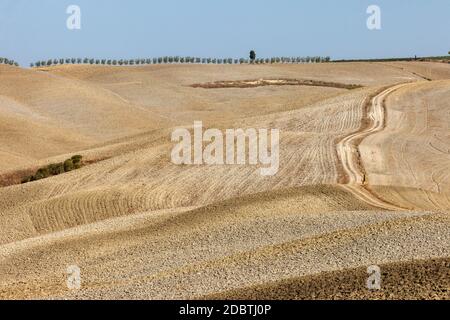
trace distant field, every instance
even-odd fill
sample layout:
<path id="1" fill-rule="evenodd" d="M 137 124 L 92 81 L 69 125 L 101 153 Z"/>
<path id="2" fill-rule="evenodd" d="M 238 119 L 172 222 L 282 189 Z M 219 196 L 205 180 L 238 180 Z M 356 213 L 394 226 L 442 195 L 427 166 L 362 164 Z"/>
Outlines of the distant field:
<path id="1" fill-rule="evenodd" d="M 408 62 L 417 61 L 450 61 L 450 55 L 446 55 L 448 56 L 442 56 L 420 57 L 416 57 L 396 58 L 392 58 L 370 59 L 358 59 L 333 60 L 333 62 L 385 62 L 406 61 L 410 61 Z"/>

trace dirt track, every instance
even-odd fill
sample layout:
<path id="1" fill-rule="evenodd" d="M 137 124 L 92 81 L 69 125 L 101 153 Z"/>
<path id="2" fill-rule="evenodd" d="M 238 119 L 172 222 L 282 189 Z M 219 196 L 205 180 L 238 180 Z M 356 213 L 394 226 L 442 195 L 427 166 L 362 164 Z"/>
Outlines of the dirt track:
<path id="1" fill-rule="evenodd" d="M 362 122 L 362 128 L 356 132 L 351 134 L 343 139 L 337 145 L 337 149 L 344 169 L 348 177 L 348 183 L 345 187 L 350 191 L 358 198 L 374 206 L 387 210 L 400 211 L 405 209 L 386 201 L 377 196 L 371 191 L 369 186 L 370 182 L 367 177 L 364 166 L 361 159 L 361 151 L 359 148 L 360 143 L 367 137 L 382 131 L 385 127 L 385 122 L 386 114 L 384 105 L 387 96 L 393 92 L 405 86 L 405 84 L 401 84 L 389 88 L 372 97 L 367 97 L 370 102 L 368 109 Z"/>

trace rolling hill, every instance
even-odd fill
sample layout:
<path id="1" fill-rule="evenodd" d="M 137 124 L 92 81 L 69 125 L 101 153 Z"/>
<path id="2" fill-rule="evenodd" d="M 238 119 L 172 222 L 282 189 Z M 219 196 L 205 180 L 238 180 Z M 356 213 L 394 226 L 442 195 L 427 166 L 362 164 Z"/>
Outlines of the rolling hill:
<path id="1" fill-rule="evenodd" d="M 443 282 L 450 255 L 450 143 L 450 64 L 419 62 L 359 63 L 355 62 L 294 65 L 156 65 L 135 67 L 63 66 L 28 70 L 0 65 L 0 177 L 20 176 L 25 171 L 65 159 L 74 154 L 82 154 L 89 164 L 72 172 L 30 183 L 8 185 L 0 189 L 0 298 L 162 299 L 247 298 L 420 298 L 450 298 L 449 282 Z M 280 167 L 276 176 L 261 177 L 258 165 L 176 165 L 171 162 L 171 132 L 182 126 L 191 130 L 195 121 L 201 121 L 208 128 L 272 128 L 280 130 Z M 356 274 L 361 278 L 368 265 L 378 265 L 387 272 L 388 291 L 370 292 L 350 279 Z M 67 288 L 67 267 L 72 265 L 81 267 L 82 288 L 74 291 Z M 291 80 L 291 85 L 261 85 L 279 79 Z M 397 270 L 409 270 L 408 281 L 401 281 Z M 435 281 L 414 291 L 414 281 L 422 282 Z M 232 81 L 233 87 L 207 85 Z M 396 284 L 397 288 L 392 297 L 388 293 Z M 310 86 L 292 80 L 308 80 Z M 402 287 L 408 293 L 399 296 Z"/>

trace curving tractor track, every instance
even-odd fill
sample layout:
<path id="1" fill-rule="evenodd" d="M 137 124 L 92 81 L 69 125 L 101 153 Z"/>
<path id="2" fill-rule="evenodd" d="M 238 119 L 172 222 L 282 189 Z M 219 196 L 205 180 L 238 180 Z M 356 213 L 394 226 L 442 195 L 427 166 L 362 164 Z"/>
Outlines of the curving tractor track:
<path id="1" fill-rule="evenodd" d="M 373 134 L 380 132 L 385 128 L 386 112 L 384 103 L 388 95 L 409 84 L 401 84 L 386 88 L 372 97 L 368 97 L 371 102 L 366 104 L 365 114 L 363 118 L 363 124 L 359 130 L 343 138 L 337 145 L 337 151 L 344 171 L 348 178 L 346 184 L 341 185 L 358 198 L 371 205 L 387 210 L 400 211 L 405 209 L 388 202 L 380 198 L 371 192 L 366 172 L 362 163 L 359 146 L 364 139 Z"/>

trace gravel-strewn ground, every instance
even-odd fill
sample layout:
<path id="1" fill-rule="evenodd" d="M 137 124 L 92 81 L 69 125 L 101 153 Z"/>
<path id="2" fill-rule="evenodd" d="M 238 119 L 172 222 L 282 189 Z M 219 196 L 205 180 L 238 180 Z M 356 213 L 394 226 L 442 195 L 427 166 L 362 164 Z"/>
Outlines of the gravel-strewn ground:
<path id="1" fill-rule="evenodd" d="M 435 259 L 388 264 L 379 266 L 381 270 L 381 290 L 370 290 L 366 287 L 369 275 L 366 267 L 330 272 L 317 275 L 280 281 L 269 284 L 247 288 L 243 288 L 215 295 L 202 297 L 203 299 L 264 300 L 271 300 L 284 299 L 288 300 L 335 299 L 370 299 L 374 300 L 385 299 L 397 300 L 434 299 L 450 300 L 450 259 L 445 258 L 441 259 Z"/>

